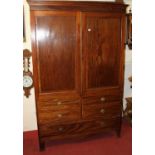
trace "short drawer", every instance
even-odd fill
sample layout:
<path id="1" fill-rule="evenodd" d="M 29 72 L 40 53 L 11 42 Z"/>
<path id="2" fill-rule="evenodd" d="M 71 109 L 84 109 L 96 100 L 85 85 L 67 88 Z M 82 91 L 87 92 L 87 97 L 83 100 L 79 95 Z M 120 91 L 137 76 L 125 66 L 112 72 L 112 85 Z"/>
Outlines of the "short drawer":
<path id="1" fill-rule="evenodd" d="M 118 95 L 102 95 L 104 96 L 94 97 L 90 97 L 86 98 L 83 100 L 83 104 L 84 104 L 97 103 L 95 104 L 100 103 L 98 104 L 103 103 L 104 103 L 116 101 L 121 101 L 121 97 Z"/>
<path id="2" fill-rule="evenodd" d="M 90 119 L 100 117 L 109 118 L 107 119 L 111 118 L 120 117 L 121 113 L 121 106 L 120 102 L 108 102 L 104 104 L 94 102 L 87 104 L 83 104 L 82 107 L 82 118 L 85 119 Z"/>
<path id="3" fill-rule="evenodd" d="M 47 102 L 40 101 L 38 104 L 38 106 L 39 108 L 52 106 L 53 105 L 58 106 L 63 105 L 61 106 L 66 105 L 70 105 L 78 103 L 80 103 L 80 99 L 76 100 L 73 99 L 67 100 L 65 98 L 61 98 L 61 99 L 56 98 L 54 99 L 53 99 Z"/>
<path id="4" fill-rule="evenodd" d="M 61 91 L 59 92 L 45 93 L 39 93 L 38 100 L 40 102 L 47 102 L 45 103 L 50 102 L 59 102 L 57 101 L 64 102 L 64 101 L 67 102 L 65 101 L 69 102 L 67 101 L 79 100 L 80 98 L 79 94 L 77 92 L 65 91 Z"/>
<path id="5" fill-rule="evenodd" d="M 120 118 L 116 119 L 105 119 L 107 120 L 99 119 L 95 120 L 76 123 L 70 124 L 65 124 L 55 125 L 55 126 L 51 124 L 45 125 L 40 126 L 40 136 L 45 137 L 51 136 L 52 139 L 59 139 L 63 138 L 80 137 L 97 133 L 100 133 L 104 131 L 104 129 L 113 128 L 119 125 L 120 119 Z"/>
<path id="6" fill-rule="evenodd" d="M 81 117 L 81 106 L 80 101 L 79 103 L 75 103 L 69 104 L 67 103 L 50 105 L 50 104 L 48 105 L 39 107 L 38 111 L 39 123 L 40 124 L 45 124 L 49 122 L 56 123 L 58 123 L 68 121 L 72 121 L 79 120 Z"/>

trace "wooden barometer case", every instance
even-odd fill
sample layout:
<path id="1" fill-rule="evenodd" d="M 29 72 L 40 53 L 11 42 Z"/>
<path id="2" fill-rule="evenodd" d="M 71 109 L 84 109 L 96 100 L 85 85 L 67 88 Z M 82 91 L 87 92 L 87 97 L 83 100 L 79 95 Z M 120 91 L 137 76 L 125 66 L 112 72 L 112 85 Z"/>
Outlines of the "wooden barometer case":
<path id="1" fill-rule="evenodd" d="M 30 61 L 31 53 L 28 49 L 24 49 L 23 52 L 23 85 L 24 95 L 28 98 L 30 94 L 30 91 L 33 86 L 33 77 L 32 73 L 29 68 L 30 66 Z"/>

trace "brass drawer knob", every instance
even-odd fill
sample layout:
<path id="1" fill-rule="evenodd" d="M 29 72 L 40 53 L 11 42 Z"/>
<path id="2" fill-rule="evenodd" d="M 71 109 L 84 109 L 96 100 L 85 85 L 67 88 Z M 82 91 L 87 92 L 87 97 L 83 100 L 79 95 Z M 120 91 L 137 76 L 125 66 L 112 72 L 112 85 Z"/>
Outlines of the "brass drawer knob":
<path id="1" fill-rule="evenodd" d="M 59 126 L 58 131 L 63 131 L 63 129 L 64 128 L 60 127 Z"/>
<path id="2" fill-rule="evenodd" d="M 100 110 L 101 113 L 105 113 L 105 110 L 103 109 Z"/>
<path id="3" fill-rule="evenodd" d="M 100 99 L 103 103 L 105 101 L 105 97 L 101 97 Z"/>
<path id="4" fill-rule="evenodd" d="M 60 118 L 62 117 L 62 114 L 60 114 L 56 115 Z"/>
<path id="5" fill-rule="evenodd" d="M 57 105 L 61 105 L 62 103 L 63 102 L 59 101 L 58 100 Z"/>
<path id="6" fill-rule="evenodd" d="M 91 28 L 88 28 L 88 32 L 91 32 Z"/>

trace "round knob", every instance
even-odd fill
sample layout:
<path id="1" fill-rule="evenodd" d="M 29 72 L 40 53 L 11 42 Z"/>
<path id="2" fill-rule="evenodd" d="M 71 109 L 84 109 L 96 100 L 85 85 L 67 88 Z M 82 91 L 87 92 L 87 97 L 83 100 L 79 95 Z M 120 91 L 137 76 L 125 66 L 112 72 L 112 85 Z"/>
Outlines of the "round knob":
<path id="1" fill-rule="evenodd" d="M 105 101 L 105 97 L 101 97 L 101 99 L 100 99 L 102 102 Z"/>
<path id="2" fill-rule="evenodd" d="M 100 112 L 103 113 L 106 111 L 103 109 L 101 109 Z"/>
<path id="3" fill-rule="evenodd" d="M 63 128 L 61 127 L 58 128 L 59 131 L 63 131 Z"/>
<path id="4" fill-rule="evenodd" d="M 60 118 L 62 117 L 62 114 L 60 114 L 56 115 Z"/>
<path id="5" fill-rule="evenodd" d="M 58 104 L 56 105 L 61 105 L 63 103 L 60 101 L 56 103 Z"/>
<path id="6" fill-rule="evenodd" d="M 88 32 L 91 32 L 91 28 L 88 28 Z"/>

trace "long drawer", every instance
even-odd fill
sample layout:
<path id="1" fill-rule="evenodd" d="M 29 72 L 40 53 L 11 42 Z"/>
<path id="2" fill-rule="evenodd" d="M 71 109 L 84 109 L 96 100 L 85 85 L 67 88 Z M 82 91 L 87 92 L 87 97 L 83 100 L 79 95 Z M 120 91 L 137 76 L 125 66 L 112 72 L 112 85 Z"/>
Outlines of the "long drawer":
<path id="1" fill-rule="evenodd" d="M 68 121 L 67 122 L 71 121 L 75 121 L 80 119 L 81 117 L 81 103 L 79 101 L 75 101 L 73 102 L 66 102 L 58 103 L 60 102 L 54 103 L 55 102 L 49 103 L 41 103 L 38 109 L 39 124 L 43 124 L 52 123 L 60 124 L 62 122 Z"/>
<path id="2" fill-rule="evenodd" d="M 79 135 L 90 135 L 90 134 L 103 132 L 104 129 L 107 129 L 117 127 L 117 124 L 118 126 L 120 122 L 120 118 L 116 118 L 118 119 L 107 119 L 105 120 L 101 119 L 90 121 L 80 122 L 80 123 L 66 124 L 55 125 L 55 126 L 52 124 L 44 125 L 40 125 L 40 136 L 42 137 L 46 137 L 51 136 L 53 140 L 54 139 L 59 139 L 67 137 L 75 137 Z"/>
<path id="3" fill-rule="evenodd" d="M 118 117 L 120 117 L 121 113 L 121 103 L 117 101 L 115 102 L 110 102 L 102 103 L 95 101 L 93 102 L 88 102 L 88 104 L 82 104 L 82 118 L 85 119 L 91 119 L 99 117 L 104 117 L 102 118 L 108 119 Z"/>

